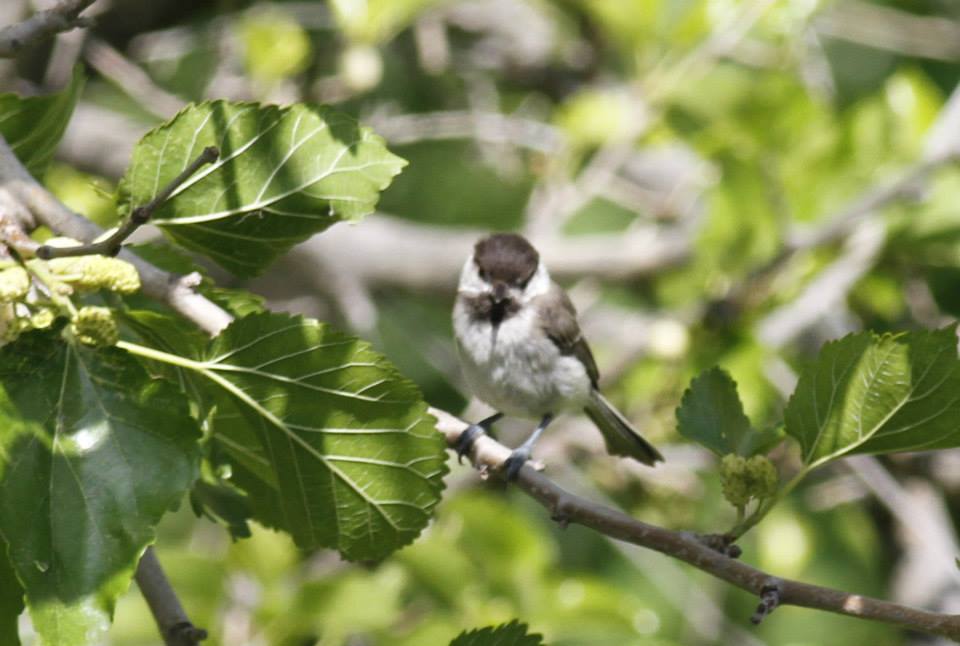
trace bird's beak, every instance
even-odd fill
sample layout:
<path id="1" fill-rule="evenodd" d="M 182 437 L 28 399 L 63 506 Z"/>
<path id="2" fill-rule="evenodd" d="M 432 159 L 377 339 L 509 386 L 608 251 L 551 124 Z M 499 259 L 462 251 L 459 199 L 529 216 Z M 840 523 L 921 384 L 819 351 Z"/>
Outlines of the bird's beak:
<path id="1" fill-rule="evenodd" d="M 505 282 L 499 281 L 495 281 L 492 286 L 493 288 L 493 298 L 495 303 L 499 303 L 503 302 L 506 298 L 507 294 L 507 286 Z"/>

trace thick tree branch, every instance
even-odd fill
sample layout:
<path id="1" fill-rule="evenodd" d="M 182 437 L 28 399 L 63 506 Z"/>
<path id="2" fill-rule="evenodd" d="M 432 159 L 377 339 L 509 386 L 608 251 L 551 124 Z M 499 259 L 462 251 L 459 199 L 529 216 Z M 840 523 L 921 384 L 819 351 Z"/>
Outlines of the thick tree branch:
<path id="1" fill-rule="evenodd" d="M 755 623 L 767 616 L 777 605 L 791 605 L 822 610 L 839 614 L 887 623 L 960 641 L 960 615 L 938 614 L 856 594 L 776 577 L 720 553 L 689 532 L 674 531 L 644 523 L 622 512 L 585 499 L 566 491 L 528 464 L 521 469 L 516 485 L 549 510 L 553 518 L 564 523 L 578 523 L 613 538 L 651 549 L 686 562 L 699 569 L 757 596 L 761 603 L 752 619 Z M 484 471 L 498 470 L 510 454 L 510 449 L 486 435 L 477 438 L 469 456 L 474 466 Z M 442 410 L 431 408 L 430 412 L 438 419 L 437 428 L 445 435 L 449 446 L 453 448 L 467 423 Z"/>
<path id="2" fill-rule="evenodd" d="M 38 12 L 20 23 L 10 25 L 0 29 L 0 56 L 5 58 L 14 56 L 26 46 L 36 41 L 51 37 L 60 32 L 66 31 L 84 25 L 85 21 L 80 17 L 80 13 L 93 4 L 96 0 L 62 0 L 58 5 L 51 9 Z"/>

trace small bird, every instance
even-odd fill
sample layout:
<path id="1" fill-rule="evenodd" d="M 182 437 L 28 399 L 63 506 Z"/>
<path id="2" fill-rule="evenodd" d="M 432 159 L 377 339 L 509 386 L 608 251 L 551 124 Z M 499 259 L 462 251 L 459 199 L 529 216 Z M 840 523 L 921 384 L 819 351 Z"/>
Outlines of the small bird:
<path id="1" fill-rule="evenodd" d="M 538 419 L 539 423 L 527 440 L 512 452 L 504 466 L 508 480 L 514 479 L 530 456 L 534 444 L 556 415 L 568 411 L 583 410 L 603 434 L 609 453 L 632 458 L 650 466 L 664 459 L 599 392 L 597 367 L 589 347 L 580 330 L 575 309 L 565 291 L 552 280 L 536 249 L 522 236 L 510 233 L 496 233 L 479 240 L 462 268 L 453 315 L 453 325 L 463 372 L 473 393 L 496 410 L 495 414 L 467 428 L 461 435 L 457 448 L 460 456 L 469 451 L 477 436 L 486 431 L 504 415 Z"/>

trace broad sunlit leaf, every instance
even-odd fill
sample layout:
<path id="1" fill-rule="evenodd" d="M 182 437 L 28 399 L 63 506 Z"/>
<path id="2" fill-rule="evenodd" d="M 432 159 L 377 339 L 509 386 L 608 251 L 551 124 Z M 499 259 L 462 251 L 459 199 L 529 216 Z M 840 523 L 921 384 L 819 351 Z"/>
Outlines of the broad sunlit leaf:
<path id="1" fill-rule="evenodd" d="M 256 519 L 289 532 L 302 548 L 332 547 L 351 560 L 375 560 L 412 541 L 426 525 L 440 496 L 446 467 L 445 443 L 416 387 L 365 342 L 340 333 L 314 320 L 280 314 L 254 314 L 237 320 L 214 339 L 201 361 L 188 362 L 189 369 L 204 380 L 216 408 L 212 420 L 214 442 L 233 462 L 233 481 L 249 494 Z"/>
<path id="2" fill-rule="evenodd" d="M 303 240 L 341 220 L 355 220 L 372 211 L 381 192 L 406 163 L 387 150 L 382 139 L 347 115 L 323 107 L 300 104 L 287 107 L 215 101 L 187 107 L 169 122 L 151 131 L 136 146 L 131 164 L 120 185 L 120 203 L 126 209 L 146 203 L 183 170 L 208 146 L 216 146 L 220 152 L 219 160 L 202 168 L 176 190 L 168 201 L 154 213 L 154 220 L 174 241 L 206 255 L 230 271 L 245 276 L 259 273 L 276 257 Z"/>
<path id="3" fill-rule="evenodd" d="M 24 586 L 34 626 L 44 643 L 65 646 L 103 643 L 116 598 L 127 589 L 139 556 L 154 537 L 154 527 L 166 511 L 177 505 L 197 474 L 197 423 L 189 416 L 182 396 L 168 383 L 151 379 L 136 360 L 118 349 L 95 350 L 67 345 L 53 332 L 33 332 L 0 350 L 0 531 L 10 545 L 10 560 Z"/>
<path id="4" fill-rule="evenodd" d="M 825 345 L 814 364 L 804 371 L 785 411 L 786 431 L 800 442 L 805 463 L 813 466 L 848 453 L 881 453 L 944 448 L 960 446 L 960 362 L 957 357 L 957 339 L 953 327 L 941 330 L 878 336 L 868 332 L 851 335 Z"/>

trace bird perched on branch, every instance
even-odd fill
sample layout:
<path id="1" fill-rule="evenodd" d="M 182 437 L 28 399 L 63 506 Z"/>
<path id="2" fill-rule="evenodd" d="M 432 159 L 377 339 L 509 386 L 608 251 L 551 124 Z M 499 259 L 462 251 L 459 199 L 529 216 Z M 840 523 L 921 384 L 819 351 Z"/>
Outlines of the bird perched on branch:
<path id="1" fill-rule="evenodd" d="M 504 415 L 538 419 L 539 423 L 527 440 L 511 454 L 504 466 L 508 479 L 513 479 L 530 456 L 534 444 L 556 415 L 568 411 L 583 410 L 602 433 L 609 453 L 636 459 L 649 466 L 664 459 L 599 392 L 597 367 L 589 347 L 580 330 L 575 309 L 565 291 L 552 280 L 536 249 L 519 234 L 492 234 L 478 241 L 462 270 L 452 317 L 460 360 L 467 381 L 475 395 L 495 409 L 497 413 L 467 428 L 460 438 L 458 452 L 461 456 L 470 449 L 477 436 L 487 430 Z"/>

